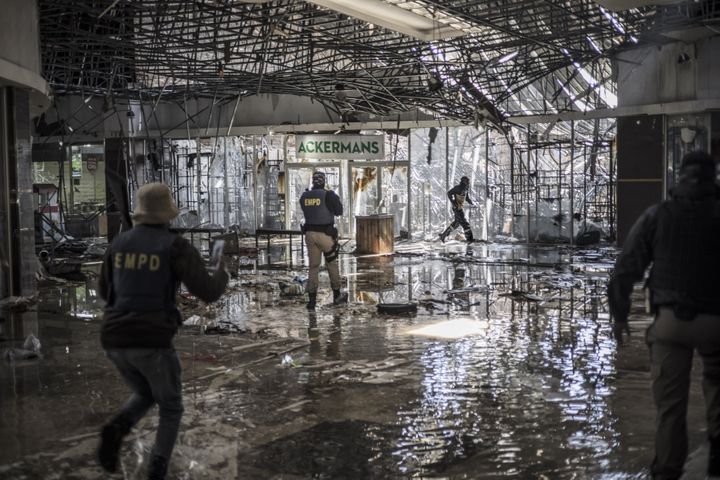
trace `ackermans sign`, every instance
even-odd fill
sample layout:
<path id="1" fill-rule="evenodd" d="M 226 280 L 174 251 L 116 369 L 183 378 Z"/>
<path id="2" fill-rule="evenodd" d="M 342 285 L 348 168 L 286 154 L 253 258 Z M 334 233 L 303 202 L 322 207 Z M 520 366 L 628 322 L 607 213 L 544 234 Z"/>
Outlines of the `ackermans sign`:
<path id="1" fill-rule="evenodd" d="M 373 159 L 384 160 L 384 135 L 296 135 L 296 158 L 301 159 L 362 159 L 369 160 Z"/>

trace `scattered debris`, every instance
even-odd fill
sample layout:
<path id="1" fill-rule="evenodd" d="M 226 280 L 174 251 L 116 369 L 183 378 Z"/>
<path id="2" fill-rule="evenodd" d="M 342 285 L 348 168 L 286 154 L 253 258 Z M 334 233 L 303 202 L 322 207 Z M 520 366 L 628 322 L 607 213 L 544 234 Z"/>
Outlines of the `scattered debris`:
<path id="1" fill-rule="evenodd" d="M 377 305 L 377 309 L 378 313 L 392 315 L 402 315 L 413 314 L 417 313 L 417 303 L 382 303 Z"/>
<path id="2" fill-rule="evenodd" d="M 501 297 L 505 297 L 513 299 L 511 300 L 524 301 L 535 302 L 539 302 L 544 299 L 536 295 L 530 294 L 530 293 L 518 290 L 514 290 L 509 293 L 502 293 L 497 296 Z"/>
<path id="3" fill-rule="evenodd" d="M 32 360 L 42 358 L 41 349 L 41 343 L 37 337 L 33 334 L 30 334 L 24 342 L 22 348 L 12 348 L 5 350 L 4 357 L 7 361 L 12 362 L 23 360 Z"/>
<path id="4" fill-rule="evenodd" d="M 27 311 L 31 305 L 37 304 L 37 294 L 36 294 L 32 296 L 10 296 L 0 300 L 0 309 L 7 309 L 8 311 L 21 312 Z"/>

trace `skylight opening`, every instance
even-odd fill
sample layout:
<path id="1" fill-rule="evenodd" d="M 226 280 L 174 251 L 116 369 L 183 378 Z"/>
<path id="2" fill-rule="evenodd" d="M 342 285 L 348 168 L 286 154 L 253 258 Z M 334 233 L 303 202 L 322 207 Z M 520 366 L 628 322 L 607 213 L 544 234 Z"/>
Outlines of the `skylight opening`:
<path id="1" fill-rule="evenodd" d="M 626 34 L 626 30 L 625 29 L 619 21 L 607 10 L 604 7 L 600 6 L 600 10 L 603 14 L 605 17 L 609 19 L 611 23 L 618 32 L 622 34 Z"/>
<path id="2" fill-rule="evenodd" d="M 576 62 L 572 63 L 586 82 L 593 88 L 597 87 L 598 94 L 604 103 L 611 108 L 617 107 L 617 96 L 610 91 L 590 74 L 586 69 Z"/>
<path id="3" fill-rule="evenodd" d="M 597 53 L 601 54 L 603 53 L 600 47 L 592 38 L 588 36 L 586 38 L 588 42 L 591 46 Z"/>
<path id="4" fill-rule="evenodd" d="M 503 56 L 498 59 L 498 64 L 501 64 L 509 61 L 516 57 L 519 53 L 520 52 L 516 51 L 510 53 Z"/>
<path id="5" fill-rule="evenodd" d="M 575 94 L 568 89 L 558 78 L 556 81 L 561 88 L 568 96 L 575 106 L 581 111 L 586 111 L 591 110 L 586 103 L 582 101 L 577 98 L 577 94 Z"/>

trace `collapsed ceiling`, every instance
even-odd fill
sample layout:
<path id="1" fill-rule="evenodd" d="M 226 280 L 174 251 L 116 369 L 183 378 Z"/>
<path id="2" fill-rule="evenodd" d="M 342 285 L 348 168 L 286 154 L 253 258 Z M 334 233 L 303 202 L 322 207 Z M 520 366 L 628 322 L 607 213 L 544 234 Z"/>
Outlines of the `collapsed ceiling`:
<path id="1" fill-rule="evenodd" d="M 471 122 L 486 118 L 496 122 L 510 115 L 541 114 L 616 106 L 616 98 L 610 58 L 619 49 L 667 40 L 663 33 L 699 26 L 713 30 L 720 15 L 720 1 L 691 1 L 659 6 L 646 5 L 616 12 L 590 0 L 327 0 L 307 1 L 279 0 L 39 0 L 43 70 L 56 95 L 77 94 L 151 101 L 178 101 L 191 96 L 231 98 L 270 93 L 308 96 L 347 118 L 358 112 L 380 115 L 417 108 L 437 116 Z"/>

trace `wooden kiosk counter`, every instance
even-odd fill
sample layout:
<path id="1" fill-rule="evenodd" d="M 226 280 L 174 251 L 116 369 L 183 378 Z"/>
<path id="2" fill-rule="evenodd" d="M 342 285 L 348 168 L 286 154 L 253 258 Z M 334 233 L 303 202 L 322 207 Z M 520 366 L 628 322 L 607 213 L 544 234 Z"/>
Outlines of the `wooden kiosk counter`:
<path id="1" fill-rule="evenodd" d="M 378 215 L 360 216 L 356 216 L 356 249 L 357 253 L 393 253 L 394 249 L 394 219 L 393 215 L 385 214 L 376 214 Z"/>

